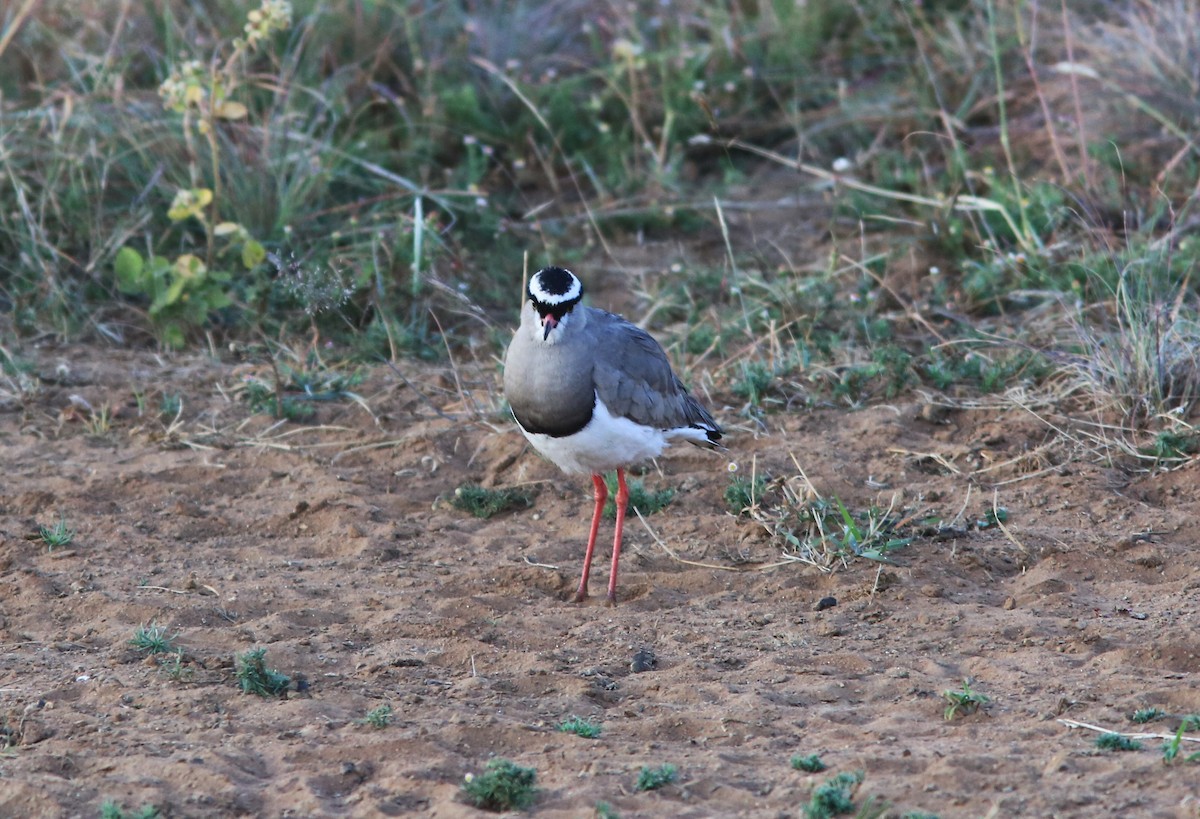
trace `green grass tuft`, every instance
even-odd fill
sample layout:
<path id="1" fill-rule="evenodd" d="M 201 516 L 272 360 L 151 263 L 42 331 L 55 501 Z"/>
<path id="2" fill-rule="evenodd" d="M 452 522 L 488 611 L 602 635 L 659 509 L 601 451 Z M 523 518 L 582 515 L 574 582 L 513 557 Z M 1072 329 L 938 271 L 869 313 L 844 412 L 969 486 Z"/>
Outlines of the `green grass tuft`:
<path id="1" fill-rule="evenodd" d="M 1166 717 L 1168 713 L 1157 707 L 1150 707 L 1136 710 L 1129 717 L 1132 722 L 1139 724 L 1144 724 Z"/>
<path id="2" fill-rule="evenodd" d="M 464 484 L 456 489 L 450 502 L 454 508 L 468 513 L 475 517 L 485 519 L 513 509 L 531 507 L 533 502 L 532 496 L 528 491 L 517 488 L 507 488 L 491 489 L 472 484 Z"/>
<path id="3" fill-rule="evenodd" d="M 393 710 L 391 706 L 387 704 L 383 704 L 369 711 L 361 721 L 361 723 L 376 729 L 382 729 L 388 727 L 391 723 L 393 716 Z"/>
<path id="4" fill-rule="evenodd" d="M 152 622 L 148 625 L 139 626 L 135 631 L 129 643 L 133 648 L 151 655 L 172 653 L 176 651 L 173 640 L 176 635 L 170 635 L 167 628 Z"/>
<path id="5" fill-rule="evenodd" d="M 671 488 L 666 488 L 659 490 L 647 490 L 642 479 L 627 479 L 627 485 L 629 493 L 628 514 L 632 515 L 635 509 L 645 515 L 650 515 L 661 511 L 669 505 L 675 496 L 675 490 Z M 610 475 L 605 478 L 609 494 L 603 512 L 605 518 L 610 520 L 615 519 L 616 512 L 615 499 L 617 488 L 616 475 Z"/>
<path id="6" fill-rule="evenodd" d="M 1095 742 L 1096 747 L 1104 750 L 1131 751 L 1139 750 L 1143 747 L 1141 742 L 1119 734 L 1111 733 L 1105 733 L 1098 737 Z"/>
<path id="7" fill-rule="evenodd" d="M 823 771 L 827 769 L 827 765 L 822 761 L 819 755 L 814 753 L 807 755 L 793 755 L 790 762 L 792 768 L 798 770 L 811 773 L 815 773 Z"/>
<path id="8" fill-rule="evenodd" d="M 50 526 L 40 525 L 36 536 L 47 546 L 48 551 L 67 546 L 72 542 L 76 534 L 75 530 L 67 524 L 65 517 L 61 517 L 58 521 Z"/>

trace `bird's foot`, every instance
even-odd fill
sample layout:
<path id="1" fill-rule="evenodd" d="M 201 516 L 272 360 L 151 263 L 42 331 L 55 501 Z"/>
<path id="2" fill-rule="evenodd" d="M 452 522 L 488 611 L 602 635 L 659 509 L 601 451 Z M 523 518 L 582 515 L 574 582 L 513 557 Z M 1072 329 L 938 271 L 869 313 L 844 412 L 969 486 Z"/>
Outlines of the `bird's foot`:
<path id="1" fill-rule="evenodd" d="M 573 602 L 578 603 L 582 603 L 586 601 L 588 597 L 588 591 L 584 588 L 580 588 L 575 594 L 573 598 Z"/>

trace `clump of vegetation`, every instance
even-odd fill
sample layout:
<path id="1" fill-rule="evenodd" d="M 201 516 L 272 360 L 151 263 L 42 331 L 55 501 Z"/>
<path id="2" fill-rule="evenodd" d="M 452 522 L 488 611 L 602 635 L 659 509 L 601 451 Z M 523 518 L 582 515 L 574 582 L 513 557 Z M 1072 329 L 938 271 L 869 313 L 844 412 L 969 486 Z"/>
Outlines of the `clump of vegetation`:
<path id="1" fill-rule="evenodd" d="M 944 712 L 945 721 L 952 721 L 957 717 L 973 714 L 990 702 L 990 698 L 983 694 L 974 690 L 969 679 L 964 679 L 960 689 L 951 689 L 943 692 L 943 698 L 948 702 Z"/>
<path id="2" fill-rule="evenodd" d="M 454 508 L 468 513 L 475 517 L 485 519 L 518 508 L 527 508 L 533 505 L 532 495 L 526 490 L 519 488 L 498 488 L 494 489 L 482 487 L 475 484 L 465 484 L 458 487 L 450 501 Z"/>
<path id="3" fill-rule="evenodd" d="M 58 521 L 51 525 L 39 525 L 37 536 L 47 547 L 48 552 L 58 548 L 65 547 L 71 543 L 76 535 L 76 531 L 68 525 L 65 517 L 60 517 Z"/>
<path id="4" fill-rule="evenodd" d="M 734 474 L 724 492 L 724 499 L 730 511 L 736 515 L 748 514 L 750 510 L 759 504 L 766 489 L 766 480 L 764 476 L 756 475 L 752 478 L 747 478 Z"/>
<path id="5" fill-rule="evenodd" d="M 265 661 L 266 648 L 256 648 L 235 657 L 235 674 L 243 692 L 263 697 L 275 697 L 283 695 L 288 690 L 291 680 L 289 676 L 266 666 Z"/>
<path id="6" fill-rule="evenodd" d="M 391 706 L 387 704 L 383 704 L 369 711 L 361 721 L 364 724 L 375 729 L 382 729 L 388 727 L 391 723 L 393 716 L 393 710 Z"/>
<path id="7" fill-rule="evenodd" d="M 462 792 L 466 800 L 476 807 L 491 811 L 499 812 L 524 809 L 531 805 L 536 795 L 536 769 L 518 765 L 510 760 L 502 758 L 496 758 L 488 761 L 482 774 L 467 774 L 462 785 Z"/>
<path id="8" fill-rule="evenodd" d="M 640 769 L 635 785 L 637 791 L 647 791 L 659 789 L 675 782 L 678 777 L 678 770 L 675 765 L 668 763 L 654 767 L 644 766 Z"/>
<path id="9" fill-rule="evenodd" d="M 648 490 L 641 479 L 628 479 L 627 484 L 629 495 L 628 505 L 630 515 L 635 509 L 645 515 L 655 514 L 666 508 L 674 498 L 675 490 L 669 487 L 659 490 Z M 616 514 L 615 498 L 617 491 L 617 484 L 615 475 L 607 475 L 605 479 L 608 491 L 608 496 L 603 513 L 607 519 L 614 519 Z"/>
<path id="10" fill-rule="evenodd" d="M 791 757 L 790 763 L 792 768 L 798 770 L 811 773 L 815 773 L 823 771 L 827 769 L 827 765 L 822 761 L 819 755 L 814 753 L 807 755 L 795 755 Z"/>
<path id="11" fill-rule="evenodd" d="M 1149 707 L 1135 710 L 1129 717 L 1132 722 L 1139 724 L 1145 724 L 1167 716 L 1168 713 L 1157 707 Z"/>
<path id="12" fill-rule="evenodd" d="M 558 727 L 559 732 L 571 733 L 584 738 L 593 739 L 599 737 L 602 732 L 602 726 L 598 723 L 576 716 L 572 716 L 571 718 L 560 723 Z"/>
<path id="13" fill-rule="evenodd" d="M 136 649 L 151 655 L 172 653 L 176 650 L 173 642 L 175 635 L 171 635 L 166 627 L 151 622 L 149 625 L 139 626 L 135 631 L 129 643 Z"/>
<path id="14" fill-rule="evenodd" d="M 1196 727 L 1200 727 L 1200 718 L 1191 717 L 1184 720 L 1178 728 L 1173 738 L 1162 746 L 1163 760 L 1165 764 L 1173 764 L 1178 761 L 1190 763 L 1200 763 L 1200 751 L 1195 752 L 1181 757 L 1180 754 L 1183 747 L 1183 736 L 1186 730 L 1192 730 Z M 1189 726 L 1188 719 L 1197 719 L 1196 724 Z"/>
<path id="15" fill-rule="evenodd" d="M 1141 742 L 1115 732 L 1110 732 L 1099 735 L 1095 742 L 1096 747 L 1104 750 L 1131 751 L 1139 750 L 1143 747 Z"/>
<path id="16" fill-rule="evenodd" d="M 140 809 L 133 812 L 127 812 L 114 799 L 102 803 L 100 813 L 101 819 L 156 819 L 161 815 L 156 807 L 150 804 L 143 805 Z"/>
<path id="17" fill-rule="evenodd" d="M 851 813 L 855 810 L 853 798 L 855 792 L 866 776 L 862 771 L 840 773 L 814 788 L 811 798 L 804 808 L 805 819 L 829 819 L 835 816 Z"/>

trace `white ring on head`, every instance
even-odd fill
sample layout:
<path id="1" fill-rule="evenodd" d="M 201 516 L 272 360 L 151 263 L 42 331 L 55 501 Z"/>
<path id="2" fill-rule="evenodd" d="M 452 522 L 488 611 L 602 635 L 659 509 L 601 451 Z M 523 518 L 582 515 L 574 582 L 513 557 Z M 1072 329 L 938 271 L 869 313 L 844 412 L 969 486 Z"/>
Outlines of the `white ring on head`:
<path id="1" fill-rule="evenodd" d="M 537 303 L 549 306 L 556 306 L 580 298 L 582 293 L 582 285 L 579 279 L 572 273 L 564 268 L 559 268 L 570 277 L 570 286 L 564 294 L 551 293 L 544 289 L 541 284 L 542 271 L 538 271 L 532 278 L 529 285 L 529 292 L 531 296 Z"/>

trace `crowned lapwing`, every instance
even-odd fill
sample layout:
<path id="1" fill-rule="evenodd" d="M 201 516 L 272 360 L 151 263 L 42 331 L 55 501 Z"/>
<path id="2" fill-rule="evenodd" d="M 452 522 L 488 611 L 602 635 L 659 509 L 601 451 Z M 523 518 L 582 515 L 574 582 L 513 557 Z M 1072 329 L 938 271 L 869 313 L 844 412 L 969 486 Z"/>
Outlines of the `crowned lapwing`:
<path id="1" fill-rule="evenodd" d="M 615 604 L 618 565 L 628 494 L 624 472 L 625 468 L 658 456 L 673 438 L 716 447 L 723 430 L 677 378 L 661 346 L 643 330 L 617 315 L 581 304 L 584 288 L 574 273 L 560 267 L 548 267 L 537 272 L 529 281 L 520 323 L 505 358 L 504 391 L 516 420 L 533 447 L 568 474 L 591 474 L 594 486 L 595 505 L 576 602 L 588 596 L 588 579 L 602 511 L 608 493 L 602 473 L 617 471 L 616 520 L 607 602 Z"/>

